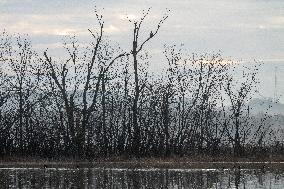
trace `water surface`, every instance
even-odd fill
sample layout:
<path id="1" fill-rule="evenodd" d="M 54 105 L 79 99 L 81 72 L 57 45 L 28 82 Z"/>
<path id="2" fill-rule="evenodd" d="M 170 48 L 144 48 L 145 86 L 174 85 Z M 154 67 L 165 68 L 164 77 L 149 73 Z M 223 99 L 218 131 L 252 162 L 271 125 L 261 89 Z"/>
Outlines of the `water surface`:
<path id="1" fill-rule="evenodd" d="M 148 189 L 180 189 L 187 188 L 201 189 L 205 188 L 220 189 L 230 188 L 251 189 L 284 189 L 284 171 L 273 170 L 275 171 L 237 169 L 233 170 L 205 169 L 101 169 L 93 168 L 67 169 L 46 168 L 48 169 L 38 168 L 4 168 L 0 170 L 0 188 L 20 188 L 18 189 L 33 188 L 37 189 L 40 188 L 82 188 L 117 189 L 121 188 Z"/>

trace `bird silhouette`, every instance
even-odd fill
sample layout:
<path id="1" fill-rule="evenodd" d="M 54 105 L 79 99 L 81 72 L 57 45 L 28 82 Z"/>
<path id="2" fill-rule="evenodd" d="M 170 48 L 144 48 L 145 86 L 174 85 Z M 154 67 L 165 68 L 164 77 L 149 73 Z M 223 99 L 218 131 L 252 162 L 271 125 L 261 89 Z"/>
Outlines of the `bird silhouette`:
<path id="1" fill-rule="evenodd" d="M 154 36 L 152 30 L 150 33 L 150 38 L 152 38 Z"/>

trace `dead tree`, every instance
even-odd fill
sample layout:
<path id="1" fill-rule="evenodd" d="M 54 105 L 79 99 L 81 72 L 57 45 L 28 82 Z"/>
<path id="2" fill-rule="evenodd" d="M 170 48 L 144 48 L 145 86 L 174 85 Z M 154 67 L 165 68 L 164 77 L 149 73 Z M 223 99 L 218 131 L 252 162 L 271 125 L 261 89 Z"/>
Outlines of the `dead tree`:
<path id="1" fill-rule="evenodd" d="M 138 122 L 138 105 L 140 94 L 140 92 L 144 89 L 142 88 L 146 86 L 140 86 L 138 68 L 138 57 L 139 53 L 143 50 L 144 45 L 148 42 L 154 37 L 155 37 L 160 29 L 161 26 L 168 17 L 167 13 L 159 22 L 156 29 L 152 32 L 151 30 L 147 38 L 141 42 L 139 41 L 140 33 L 141 28 L 143 23 L 148 15 L 150 11 L 150 7 L 147 11 L 143 11 L 143 15 L 140 19 L 139 21 L 129 21 L 134 24 L 133 35 L 133 40 L 132 49 L 131 53 L 133 58 L 134 78 L 134 82 L 135 88 L 134 93 L 134 97 L 132 109 L 133 115 L 132 114 L 133 120 L 132 118 L 133 130 L 133 136 L 132 147 L 133 151 L 136 156 L 139 156 L 140 140 L 140 130 Z"/>
<path id="2" fill-rule="evenodd" d="M 66 48 L 69 54 L 69 59 L 62 64 L 60 72 L 54 65 L 54 63 L 50 57 L 44 51 L 45 60 L 50 71 L 50 75 L 59 90 L 61 97 L 64 102 L 64 107 L 68 122 L 68 130 L 70 131 L 70 135 L 72 146 L 76 146 L 76 151 L 79 156 L 85 156 L 86 147 L 86 132 L 89 122 L 90 117 L 95 111 L 101 84 L 104 79 L 106 74 L 115 62 L 121 58 L 129 54 L 125 52 L 121 53 L 112 57 L 100 57 L 101 50 L 106 50 L 102 48 L 103 44 L 103 35 L 104 23 L 101 16 L 96 11 L 96 16 L 100 27 L 97 35 L 90 30 L 89 30 L 95 42 L 91 45 L 89 58 L 86 54 L 81 59 L 76 41 L 76 40 L 71 42 L 71 47 Z M 75 112 L 77 108 L 75 100 L 75 96 L 77 95 L 79 86 L 83 86 L 83 91 L 81 92 L 82 100 L 82 106 L 75 117 Z M 72 92 L 67 87 L 68 77 L 72 77 L 75 82 Z M 69 70 L 68 67 L 73 65 L 74 75 L 72 76 L 67 76 Z M 80 124 L 76 126 L 76 116 L 79 116 Z M 100 63 L 106 58 L 107 62 L 103 64 Z M 82 65 L 83 69 L 79 74 L 79 70 Z M 97 73 L 93 72 L 97 68 Z"/>
<path id="3" fill-rule="evenodd" d="M 5 34 L 6 40 L 1 49 L 1 61 L 5 68 L 4 72 L 7 78 L 10 78 L 6 82 L 6 92 L 10 97 L 9 104 L 11 112 L 15 111 L 13 119 L 10 126 L 15 128 L 15 143 L 20 147 L 16 150 L 22 154 L 27 150 L 27 144 L 30 137 L 28 132 L 31 126 L 30 121 L 32 118 L 31 112 L 33 111 L 33 105 L 36 98 L 35 91 L 37 87 L 35 81 L 33 77 L 33 73 L 32 64 L 39 60 L 37 55 L 32 48 L 31 41 L 26 37 Z M 5 102 L 3 98 L 1 101 Z"/>
<path id="4" fill-rule="evenodd" d="M 248 67 L 244 68 L 241 78 L 236 79 L 232 75 L 228 73 L 226 77 L 224 88 L 225 92 L 229 99 L 230 105 L 230 120 L 233 122 L 230 129 L 226 128 L 229 138 L 232 143 L 233 147 L 233 152 L 235 156 L 239 156 L 243 154 L 242 137 L 242 132 L 243 128 L 242 127 L 242 119 L 244 119 L 243 115 L 247 114 L 246 113 L 247 107 L 247 103 L 251 98 L 252 93 L 256 92 L 256 86 L 258 82 L 256 76 L 258 72 L 258 64 L 253 67 Z"/>

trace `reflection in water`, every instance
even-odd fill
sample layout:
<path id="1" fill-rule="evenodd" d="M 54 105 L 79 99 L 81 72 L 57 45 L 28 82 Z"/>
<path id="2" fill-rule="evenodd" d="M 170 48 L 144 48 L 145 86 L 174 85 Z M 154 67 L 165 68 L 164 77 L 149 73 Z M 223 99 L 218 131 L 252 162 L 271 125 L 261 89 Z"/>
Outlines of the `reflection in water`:
<path id="1" fill-rule="evenodd" d="M 88 168 L 90 169 L 0 169 L 0 189 L 9 188 L 17 188 L 21 189 L 30 188 L 95 188 L 103 189 L 108 188 L 114 189 L 119 188 L 132 188 L 136 189 L 143 188 L 152 189 L 177 189 L 190 188 L 199 189 L 208 188 L 221 189 L 225 188 L 268 189 L 280 189 L 284 188 L 284 172 L 265 172 L 262 170 L 200 170 L 196 169 L 182 170 L 153 170 L 147 169 L 143 170 L 99 169 Z"/>

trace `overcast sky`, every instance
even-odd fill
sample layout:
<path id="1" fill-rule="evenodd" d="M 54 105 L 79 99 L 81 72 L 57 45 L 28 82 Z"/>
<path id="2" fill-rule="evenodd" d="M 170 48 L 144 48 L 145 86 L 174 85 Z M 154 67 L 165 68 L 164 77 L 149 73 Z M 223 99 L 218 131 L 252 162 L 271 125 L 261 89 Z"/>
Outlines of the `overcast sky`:
<path id="1" fill-rule="evenodd" d="M 273 96 L 274 86 L 274 70 L 277 65 L 278 72 L 278 92 L 284 96 L 284 0 L 150 0 L 38 0 L 0 0 L 0 29 L 5 29 L 11 33 L 28 33 L 33 42 L 34 47 L 41 51 L 48 47 L 52 53 L 60 52 L 62 39 L 64 35 L 78 35 L 82 41 L 87 40 L 89 36 L 88 29 L 95 29 L 97 25 L 94 13 L 94 6 L 97 6 L 98 11 L 103 14 L 105 23 L 105 33 L 113 40 L 120 44 L 123 48 L 127 48 L 131 43 L 131 32 L 132 26 L 126 19 L 126 15 L 134 19 L 140 17 L 143 9 L 152 8 L 151 13 L 146 21 L 143 29 L 145 35 L 149 35 L 149 31 L 155 28 L 155 25 L 165 12 L 167 7 L 171 10 L 169 18 L 162 27 L 159 34 L 148 47 L 154 60 L 152 66 L 153 70 L 163 67 L 162 63 L 156 60 L 161 57 L 162 48 L 164 44 L 177 44 L 184 43 L 186 48 L 191 52 L 204 53 L 221 51 L 224 56 L 239 60 L 248 61 L 256 60 L 263 61 L 265 64 L 260 74 L 262 79 L 261 88 L 261 94 L 266 97 Z"/>

